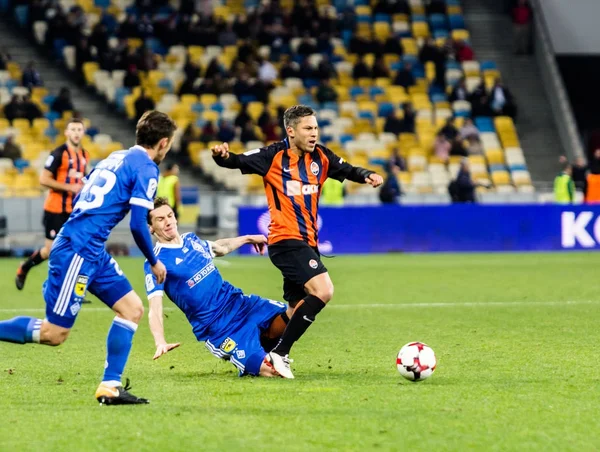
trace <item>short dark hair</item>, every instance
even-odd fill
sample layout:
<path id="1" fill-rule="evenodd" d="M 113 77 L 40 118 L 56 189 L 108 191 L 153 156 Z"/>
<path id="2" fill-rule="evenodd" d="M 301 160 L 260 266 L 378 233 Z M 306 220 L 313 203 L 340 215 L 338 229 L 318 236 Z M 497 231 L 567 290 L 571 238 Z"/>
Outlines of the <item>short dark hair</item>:
<path id="1" fill-rule="evenodd" d="M 173 161 L 169 161 L 165 163 L 165 170 L 169 171 L 173 170 L 173 169 L 177 164 L 177 163 Z"/>
<path id="2" fill-rule="evenodd" d="M 296 126 L 303 117 L 312 116 L 316 116 L 316 111 L 312 108 L 308 106 L 304 105 L 295 105 L 286 109 L 283 116 L 284 124 L 284 128 L 290 127 L 295 128 Z"/>
<path id="3" fill-rule="evenodd" d="M 65 129 L 67 129 L 70 124 L 80 124 L 85 127 L 84 120 L 80 118 L 71 117 L 65 125 Z"/>
<path id="4" fill-rule="evenodd" d="M 166 205 L 170 207 L 170 205 L 167 198 L 163 197 L 158 197 L 154 199 L 154 205 L 153 209 L 149 210 L 147 216 L 147 220 L 148 226 L 152 224 L 151 214 L 154 210 Z"/>
<path id="5" fill-rule="evenodd" d="M 156 145 L 161 139 L 166 138 L 171 139 L 177 127 L 174 121 L 167 115 L 161 112 L 153 110 L 151 110 L 144 113 L 139 120 L 136 127 L 136 144 L 138 145 L 152 147 Z"/>

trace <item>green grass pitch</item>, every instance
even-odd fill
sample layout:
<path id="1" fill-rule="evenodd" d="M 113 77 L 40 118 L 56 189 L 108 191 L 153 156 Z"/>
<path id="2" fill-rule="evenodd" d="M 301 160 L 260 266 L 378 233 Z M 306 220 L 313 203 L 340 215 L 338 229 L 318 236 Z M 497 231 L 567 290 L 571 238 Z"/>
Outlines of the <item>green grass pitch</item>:
<path id="1" fill-rule="evenodd" d="M 598 283 L 599 253 L 568 254 L 512 254 L 351 256 L 325 259 L 335 285 L 334 299 L 293 350 L 295 380 L 238 378 L 232 365 L 215 359 L 193 336 L 184 316 L 168 301 L 165 324 L 168 341 L 182 341 L 183 346 L 153 362 L 154 345 L 145 315 L 137 335 L 125 376 L 132 378 L 133 393 L 151 399 L 150 406 L 100 407 L 93 397 L 103 369 L 106 333 L 114 315 L 98 301 L 84 306 L 68 341 L 58 348 L 0 343 L 0 450 L 300 450 L 599 450 L 598 420 L 600 413 L 599 349 L 600 339 L 600 288 Z M 46 275 L 45 264 L 33 270 L 23 293 L 15 290 L 13 280 L 17 260 L 1 260 L 0 319 L 22 314 L 43 317 L 40 287 Z M 246 292 L 280 300 L 280 275 L 267 259 L 231 257 L 218 264 L 224 276 Z M 430 379 L 416 384 L 403 379 L 395 368 L 395 355 L 403 344 L 416 340 L 428 343 L 438 356 L 438 369 Z M 118 260 L 139 294 L 143 294 L 142 262 L 133 258 Z"/>

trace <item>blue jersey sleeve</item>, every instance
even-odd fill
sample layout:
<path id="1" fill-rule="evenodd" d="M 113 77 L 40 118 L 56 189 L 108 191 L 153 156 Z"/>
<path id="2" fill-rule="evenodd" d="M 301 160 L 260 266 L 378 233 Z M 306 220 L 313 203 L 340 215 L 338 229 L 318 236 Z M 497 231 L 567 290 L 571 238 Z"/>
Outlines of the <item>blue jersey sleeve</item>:
<path id="1" fill-rule="evenodd" d="M 144 264 L 145 278 L 145 287 L 148 299 L 149 299 L 155 296 L 162 296 L 164 293 L 164 284 L 158 284 L 156 279 L 154 275 L 151 270 L 150 264 L 146 261 Z"/>
<path id="2" fill-rule="evenodd" d="M 146 164 L 138 169 L 134 167 L 134 183 L 130 200 L 130 204 L 144 207 L 150 210 L 155 206 L 153 202 L 157 187 L 159 171 L 157 166 L 153 164 Z"/>

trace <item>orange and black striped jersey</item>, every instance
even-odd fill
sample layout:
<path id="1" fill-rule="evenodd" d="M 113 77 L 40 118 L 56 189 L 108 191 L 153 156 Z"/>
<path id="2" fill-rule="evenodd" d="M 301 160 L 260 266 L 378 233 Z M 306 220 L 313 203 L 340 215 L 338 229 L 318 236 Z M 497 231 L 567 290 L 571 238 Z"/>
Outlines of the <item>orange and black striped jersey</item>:
<path id="1" fill-rule="evenodd" d="M 365 179 L 372 171 L 350 165 L 327 148 L 317 144 L 313 153 L 306 153 L 301 157 L 290 150 L 287 139 L 262 148 L 251 150 L 243 154 L 230 154 L 229 159 L 215 158 L 217 165 L 229 168 L 239 168 L 243 174 L 258 174 L 263 178 L 271 219 L 269 230 L 268 244 L 272 244 L 289 239 L 306 241 L 311 247 L 317 247 L 318 240 L 317 212 L 322 186 L 328 177 L 342 181 L 346 179 L 360 183 L 365 183 Z"/>
<path id="2" fill-rule="evenodd" d="M 55 149 L 47 159 L 44 168 L 52 173 L 55 180 L 61 183 L 70 184 L 80 183 L 86 174 L 86 170 L 88 159 L 88 153 L 83 149 L 75 150 L 71 148 L 66 143 Z M 44 205 L 44 210 L 53 213 L 72 213 L 74 193 L 58 191 L 50 189 Z"/>

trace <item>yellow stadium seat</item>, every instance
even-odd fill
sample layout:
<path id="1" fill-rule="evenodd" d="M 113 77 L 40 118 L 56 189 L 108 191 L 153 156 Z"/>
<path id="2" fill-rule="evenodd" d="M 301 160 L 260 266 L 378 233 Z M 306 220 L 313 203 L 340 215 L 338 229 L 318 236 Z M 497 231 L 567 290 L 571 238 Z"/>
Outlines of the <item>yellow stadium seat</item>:
<path id="1" fill-rule="evenodd" d="M 180 99 L 182 104 L 184 105 L 188 105 L 188 106 L 198 102 L 198 96 L 197 96 L 193 94 L 185 94 L 180 97 Z"/>
<path id="2" fill-rule="evenodd" d="M 409 16 L 405 14 L 394 14 L 392 17 L 392 19 L 394 23 L 399 22 L 408 22 L 409 20 Z"/>
<path id="3" fill-rule="evenodd" d="M 389 23 L 385 22 L 375 22 L 373 27 L 374 31 L 376 37 L 382 40 L 386 40 L 390 35 L 391 31 Z"/>
<path id="4" fill-rule="evenodd" d="M 355 12 L 357 16 L 370 16 L 372 15 L 371 8 L 370 6 L 365 5 L 355 6 Z"/>
<path id="5" fill-rule="evenodd" d="M 37 97 L 42 98 L 48 95 L 49 93 L 48 89 L 44 87 L 33 87 L 31 91 L 32 98 L 33 97 Z"/>
<path id="6" fill-rule="evenodd" d="M 416 38 L 426 38 L 430 36 L 430 34 L 429 25 L 425 22 L 413 22 L 412 25 L 412 35 Z M 405 51 L 406 53 L 406 48 Z"/>
<path id="7" fill-rule="evenodd" d="M 470 35 L 468 31 L 469 30 L 459 29 L 454 29 L 456 30 L 452 30 L 451 35 L 454 40 L 461 40 L 466 41 L 470 40 Z"/>
<path id="8" fill-rule="evenodd" d="M 143 41 L 142 39 L 138 38 L 129 38 L 127 39 L 128 47 L 131 48 L 136 49 L 142 46 L 144 42 Z"/>
<path id="9" fill-rule="evenodd" d="M 487 160 L 489 165 L 497 165 L 504 164 L 505 162 L 504 153 L 502 150 L 496 149 L 490 149 L 485 152 L 485 156 Z"/>
<path id="10" fill-rule="evenodd" d="M 99 64 L 95 62 L 85 62 L 83 65 L 83 71 L 87 85 L 94 85 L 94 76 L 95 72 L 99 70 Z"/>
<path id="11" fill-rule="evenodd" d="M 13 127 L 20 130 L 22 134 L 23 133 L 28 133 L 30 129 L 30 123 L 28 119 L 18 118 L 13 120 L 12 127 Z"/>
<path id="12" fill-rule="evenodd" d="M 499 116 L 494 118 L 494 124 L 498 133 L 505 131 L 509 131 L 516 132 L 515 125 L 514 127 L 514 122 L 511 117 L 507 116 Z"/>
<path id="13" fill-rule="evenodd" d="M 0 133 L 4 130 L 10 127 L 10 122 L 5 118 L 0 118 Z"/>
<path id="14" fill-rule="evenodd" d="M 511 181 L 509 173 L 506 171 L 496 171 L 492 173 L 491 172 L 491 177 L 492 181 L 496 186 L 503 185 L 511 185 Z"/>
<path id="15" fill-rule="evenodd" d="M 201 116 L 204 120 L 213 122 L 215 125 L 218 121 L 220 116 L 219 112 L 208 110 L 210 111 L 206 111 L 202 112 Z"/>
<path id="16" fill-rule="evenodd" d="M 418 48 L 415 39 L 411 38 L 401 38 L 401 43 L 405 54 L 408 55 L 417 55 L 418 53 Z"/>
<path id="17" fill-rule="evenodd" d="M 216 18 L 220 18 L 225 20 L 229 18 L 230 12 L 228 7 L 226 6 L 215 6 L 213 9 L 213 14 Z"/>
<path id="18" fill-rule="evenodd" d="M 33 127 L 36 131 L 43 132 L 50 126 L 50 121 L 46 118 L 35 118 L 33 122 Z"/>
<path id="19" fill-rule="evenodd" d="M 251 118 L 256 121 L 264 111 L 264 104 L 260 102 L 254 101 L 247 104 L 247 111 Z"/>
<path id="20" fill-rule="evenodd" d="M 201 103 L 206 106 L 210 106 L 218 101 L 218 97 L 216 95 L 212 94 L 202 94 L 199 99 L 200 103 Z"/>
<path id="21" fill-rule="evenodd" d="M 450 15 L 462 15 L 462 9 L 460 6 L 456 5 L 451 5 L 447 7 L 447 14 Z"/>

